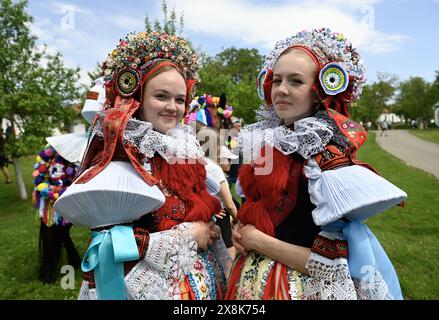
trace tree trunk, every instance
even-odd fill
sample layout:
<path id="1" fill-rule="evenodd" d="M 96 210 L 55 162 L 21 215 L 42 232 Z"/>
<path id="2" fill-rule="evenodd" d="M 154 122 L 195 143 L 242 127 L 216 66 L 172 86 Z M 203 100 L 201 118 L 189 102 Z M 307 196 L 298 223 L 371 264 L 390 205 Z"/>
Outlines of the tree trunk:
<path id="1" fill-rule="evenodd" d="M 16 176 L 16 179 L 19 191 L 20 199 L 23 200 L 27 200 L 28 198 L 25 185 L 24 182 L 21 168 L 19 158 L 13 157 L 12 159 Z"/>

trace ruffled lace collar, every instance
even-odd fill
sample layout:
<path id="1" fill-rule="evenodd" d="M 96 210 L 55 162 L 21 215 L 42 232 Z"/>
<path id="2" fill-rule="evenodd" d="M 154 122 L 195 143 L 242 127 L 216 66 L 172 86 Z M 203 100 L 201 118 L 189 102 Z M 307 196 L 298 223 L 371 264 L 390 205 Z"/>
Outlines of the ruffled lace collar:
<path id="1" fill-rule="evenodd" d="M 294 130 L 281 124 L 281 119 L 277 115 L 273 107 L 268 109 L 262 105 L 256 112 L 257 122 L 253 124 L 245 126 L 241 131 L 239 137 L 239 144 L 246 160 L 249 156 L 251 161 L 260 156 L 260 150 L 264 145 L 268 145 L 278 150 L 286 155 L 298 152 L 305 160 L 322 151 L 329 142 L 333 141 L 343 147 L 348 147 L 348 139 L 339 130 L 335 121 L 330 118 L 325 110 L 318 110 L 314 115 L 294 122 Z"/>
<path id="2" fill-rule="evenodd" d="M 202 158 L 204 155 L 202 148 L 197 140 L 193 130 L 189 125 L 179 124 L 176 128 L 169 130 L 166 135 L 153 129 L 152 123 L 131 118 L 128 121 L 124 134 L 124 143 L 128 143 L 136 147 L 142 155 L 148 158 L 154 157 L 155 153 L 160 154 L 168 163 L 173 159 L 195 159 Z M 102 138 L 104 137 L 102 120 L 105 116 L 105 112 L 99 112 L 97 121 L 92 132 Z"/>

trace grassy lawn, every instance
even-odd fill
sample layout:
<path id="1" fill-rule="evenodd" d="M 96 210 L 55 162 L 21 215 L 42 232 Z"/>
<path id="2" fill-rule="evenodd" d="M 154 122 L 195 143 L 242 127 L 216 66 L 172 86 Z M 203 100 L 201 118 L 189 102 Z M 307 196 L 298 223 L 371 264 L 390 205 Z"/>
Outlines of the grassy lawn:
<path id="1" fill-rule="evenodd" d="M 414 135 L 420 138 L 428 140 L 432 142 L 437 143 L 439 144 L 439 128 L 428 128 L 430 129 L 418 130 L 420 129 L 413 130 L 409 130 L 410 134 Z"/>
<path id="2" fill-rule="evenodd" d="M 29 201 L 20 201 L 15 183 L 15 176 L 13 166 L 8 166 L 13 178 L 14 184 L 3 184 L 5 178 L 1 175 L 0 187 L 0 299 L 76 299 L 80 288 L 81 273 L 78 269 L 75 273 L 75 289 L 61 289 L 61 276 L 55 284 L 44 284 L 38 280 L 39 260 L 38 250 L 39 224 L 36 210 L 31 205 L 32 175 L 34 157 L 22 158 L 21 161 L 29 198 Z M 88 229 L 80 228 L 74 226 L 71 230 L 71 236 L 81 257 L 85 251 L 88 237 Z M 65 250 L 63 250 L 62 265 L 67 264 Z"/>
<path id="3" fill-rule="evenodd" d="M 370 163 L 387 179 L 407 192 L 409 196 L 404 209 L 397 207 L 369 219 L 368 224 L 382 244 L 397 270 L 405 298 L 410 299 L 439 299 L 439 238 L 439 181 L 430 175 L 416 169 L 405 166 L 401 161 L 380 149 L 375 142 L 373 133 L 371 133 L 369 140 L 359 154 L 360 159 Z M 80 282 L 80 271 L 76 272 L 75 289 L 62 290 L 59 279 L 56 284 L 44 285 L 38 280 L 38 243 L 39 223 L 36 217 L 36 210 L 32 208 L 31 201 L 19 201 L 15 184 L 4 185 L 2 176 L 0 183 L 0 299 L 77 299 Z M 88 235 L 88 229 L 73 227 L 71 234 L 81 256 L 85 252 Z M 22 159 L 22 165 L 29 195 L 31 191 L 33 157 Z M 8 167 L 13 174 L 13 166 Z"/>
<path id="4" fill-rule="evenodd" d="M 381 175 L 408 193 L 408 198 L 405 204 L 405 208 L 395 207 L 368 220 L 368 224 L 382 244 L 394 265 L 399 277 L 405 299 L 439 299 L 439 279 L 438 274 L 439 266 L 439 181 L 433 176 L 422 171 L 405 165 L 398 159 L 380 149 L 376 143 L 374 133 L 369 135 L 369 140 L 358 154 L 360 159 L 373 165 Z"/>

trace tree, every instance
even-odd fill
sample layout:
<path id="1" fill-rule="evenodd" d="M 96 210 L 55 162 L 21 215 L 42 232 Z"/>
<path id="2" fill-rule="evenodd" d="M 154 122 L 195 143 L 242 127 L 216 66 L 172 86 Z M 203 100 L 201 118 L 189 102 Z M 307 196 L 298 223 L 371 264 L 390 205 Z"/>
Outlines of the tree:
<path id="1" fill-rule="evenodd" d="M 237 49 L 233 47 L 224 50 L 217 55 L 215 59 L 223 68 L 224 72 L 231 75 L 233 79 L 236 83 L 240 83 L 241 81 L 250 79 L 255 80 L 260 70 L 261 66 L 263 62 L 261 57 L 257 49 Z"/>
<path id="2" fill-rule="evenodd" d="M 181 35 L 183 31 L 184 23 L 184 17 L 182 13 L 178 19 L 179 30 L 177 33 L 177 15 L 174 6 L 169 14 L 168 6 L 165 0 L 162 0 L 162 9 L 163 17 L 162 23 L 157 19 L 154 20 L 153 26 L 152 26 L 148 15 L 146 15 L 145 20 L 145 27 L 147 32 L 155 31 L 161 33 L 163 32 L 169 34 L 177 34 Z"/>
<path id="3" fill-rule="evenodd" d="M 432 89 L 433 85 L 427 82 L 422 77 L 412 77 L 400 84 L 400 92 L 397 98 L 397 102 L 396 104 L 398 113 L 404 114 L 406 118 L 417 119 L 422 121 L 427 125 L 433 116 L 433 110 L 432 108 L 435 102 L 435 98 L 432 94 Z"/>
<path id="4" fill-rule="evenodd" d="M 387 110 L 389 111 L 393 111 L 393 103 L 395 98 L 395 94 L 398 86 L 398 80 L 396 76 L 384 73 L 378 73 L 377 77 L 378 81 L 364 87 L 361 97 L 351 112 L 351 116 L 354 120 L 363 122 L 364 123 L 370 122 L 375 123 L 380 115 Z"/>
<path id="5" fill-rule="evenodd" d="M 200 94 L 206 93 L 217 96 L 223 93 L 227 95 L 227 102 L 234 107 L 234 115 L 243 118 L 247 124 L 255 121 L 255 114 L 254 110 L 262 103 L 258 96 L 256 86 L 256 79 L 264 58 L 259 53 L 257 49 L 238 49 L 233 47 L 224 50 L 213 57 L 202 56 L 202 66 L 200 70 L 200 75 L 202 82 L 199 90 Z"/>
<path id="6" fill-rule="evenodd" d="M 429 96 L 430 95 L 433 102 L 435 104 L 439 102 L 439 71 L 434 71 L 436 72 L 436 76 L 435 79 L 431 85 L 429 92 Z"/>
<path id="7" fill-rule="evenodd" d="M 29 26 L 33 19 L 25 10 L 28 1 L 1 0 L 0 17 L 0 66 L 2 71 L 0 75 L 0 112 L 1 120 L 6 119 L 11 123 L 8 132 L 10 132 L 6 141 L 6 149 L 11 155 L 16 175 L 16 179 L 21 199 L 27 199 L 27 195 L 20 166 L 20 158 L 25 155 L 34 154 L 45 144 L 44 139 L 52 134 L 53 129 L 62 125 L 67 125 L 73 120 L 75 115 L 73 109 L 68 107 L 79 97 L 79 89 L 76 84 L 79 77 L 79 69 L 64 68 L 60 53 L 52 55 L 47 53 L 46 49 L 38 50 L 36 43 L 36 37 L 30 35 Z"/>

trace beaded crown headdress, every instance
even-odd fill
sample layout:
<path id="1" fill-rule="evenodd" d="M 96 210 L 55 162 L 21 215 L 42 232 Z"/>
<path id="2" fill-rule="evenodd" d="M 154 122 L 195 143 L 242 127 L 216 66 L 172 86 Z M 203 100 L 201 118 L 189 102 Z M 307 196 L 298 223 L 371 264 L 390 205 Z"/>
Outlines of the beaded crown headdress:
<path id="1" fill-rule="evenodd" d="M 129 33 L 107 57 L 103 67 L 107 101 L 105 102 L 103 119 L 99 119 L 102 123 L 104 130 L 104 145 L 100 162 L 77 179 L 76 183 L 85 183 L 96 176 L 111 162 L 118 143 L 122 146 L 131 162 L 138 172 L 150 186 L 158 182 L 142 166 L 140 159 L 139 151 L 133 146 L 124 142 L 124 132 L 129 119 L 135 114 L 142 102 L 142 92 L 144 83 L 156 70 L 167 65 L 176 67 L 182 72 L 186 85 L 187 92 L 186 99 L 186 109 L 188 110 L 189 103 L 195 94 L 196 86 L 199 82 L 198 69 L 198 57 L 187 41 L 176 35 L 161 34 L 156 32 Z M 87 153 L 86 160 L 94 155 Z"/>
<path id="2" fill-rule="evenodd" d="M 107 84 L 111 84 L 117 94 L 123 97 L 131 97 L 143 83 L 147 74 L 150 73 L 152 66 L 159 62 L 167 62 L 177 66 L 183 73 L 187 84 L 190 84 L 190 89 L 200 81 L 198 73 L 198 57 L 187 41 L 176 35 L 161 34 L 156 32 L 148 33 L 144 32 L 138 33 L 131 33 L 126 36 L 108 56 L 105 62 L 104 74 Z M 187 101 L 191 101 L 192 97 L 195 93 L 192 89 Z"/>
<path id="3" fill-rule="evenodd" d="M 358 52 L 346 38 L 342 34 L 334 32 L 327 28 L 322 28 L 302 31 L 290 37 L 276 43 L 275 47 L 268 55 L 261 71 L 258 77 L 258 92 L 261 98 L 266 100 L 267 106 L 271 103 L 271 99 L 267 94 L 271 91 L 263 88 L 267 86 L 267 76 L 274 68 L 277 61 L 282 53 L 287 49 L 296 47 L 302 49 L 312 56 L 314 61 L 318 64 L 319 79 L 319 88 L 318 92 L 322 100 L 329 97 L 332 102 L 335 98 L 341 102 L 346 103 L 356 101 L 360 96 L 366 81 L 365 76 L 365 68 Z"/>
<path id="4" fill-rule="evenodd" d="M 268 54 L 257 80 L 258 93 L 261 98 L 265 100 L 267 108 L 272 105 L 271 96 L 271 90 L 273 83 L 273 70 L 279 57 L 289 48 L 296 48 L 305 52 L 317 65 L 318 77 L 312 88 L 316 93 L 329 116 L 334 120 L 341 131 L 350 141 L 354 150 L 358 149 L 367 139 L 367 133 L 361 125 L 355 123 L 349 119 L 348 105 L 359 99 L 366 81 L 365 74 L 365 68 L 358 52 L 342 34 L 334 32 L 327 28 L 323 28 L 302 31 L 290 37 L 276 43 L 275 48 Z"/>

